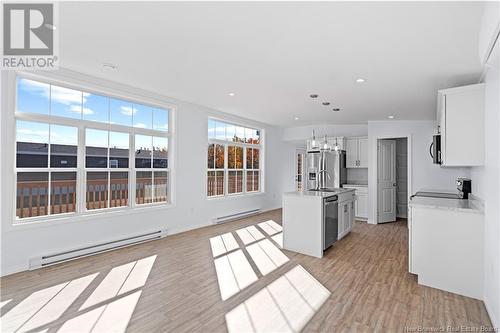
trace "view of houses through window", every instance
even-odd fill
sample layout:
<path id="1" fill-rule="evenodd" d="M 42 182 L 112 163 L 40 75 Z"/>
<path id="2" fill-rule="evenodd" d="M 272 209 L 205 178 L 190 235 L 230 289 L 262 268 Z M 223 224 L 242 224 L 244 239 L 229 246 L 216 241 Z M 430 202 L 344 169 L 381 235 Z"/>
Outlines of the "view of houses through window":
<path id="1" fill-rule="evenodd" d="M 261 190 L 260 180 L 261 170 L 260 160 L 261 138 L 261 131 L 256 129 L 248 128 L 212 119 L 208 119 L 208 126 L 207 179 L 207 196 L 210 197 L 257 192 Z"/>
<path id="2" fill-rule="evenodd" d="M 99 210 L 120 207 L 130 207 L 152 203 L 169 202 L 169 135 L 168 128 L 169 110 L 53 85 L 18 77 L 16 97 L 16 217 L 22 218 Z"/>

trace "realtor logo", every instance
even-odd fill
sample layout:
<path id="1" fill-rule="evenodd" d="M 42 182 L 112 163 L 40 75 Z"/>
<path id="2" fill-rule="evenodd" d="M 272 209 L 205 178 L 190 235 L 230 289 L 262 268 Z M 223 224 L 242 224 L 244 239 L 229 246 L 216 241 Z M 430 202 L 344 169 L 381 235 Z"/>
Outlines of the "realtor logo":
<path id="1" fill-rule="evenodd" d="M 56 28 L 54 10 L 55 5 L 52 3 L 3 3 L 3 50 L 2 69 L 54 69 L 57 62 L 57 57 L 55 52 L 56 40 Z"/>

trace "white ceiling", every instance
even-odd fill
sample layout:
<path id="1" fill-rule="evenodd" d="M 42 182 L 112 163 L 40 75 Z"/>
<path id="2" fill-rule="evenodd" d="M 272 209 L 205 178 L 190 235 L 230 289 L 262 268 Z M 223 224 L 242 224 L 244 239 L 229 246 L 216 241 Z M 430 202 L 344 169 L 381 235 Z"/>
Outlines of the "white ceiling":
<path id="1" fill-rule="evenodd" d="M 70 69 L 124 83 L 175 98 L 211 107 L 226 112 L 275 125 L 296 126 L 314 123 L 364 123 L 369 120 L 382 120 L 394 114 L 397 119 L 435 119 L 436 89 L 477 82 L 481 69 L 477 49 L 478 35 L 483 3 L 475 2 L 407 2 L 263 3 L 195 3 L 191 2 L 151 3 L 116 2 L 108 3 L 60 3 L 60 25 L 61 66 Z M 115 71 L 104 70 L 101 63 L 112 63 L 118 67 Z M 309 93 L 319 93 L 319 100 L 310 100 Z M 359 76 L 367 80 L 361 84 L 354 82 Z M 330 107 L 321 106 L 322 101 L 332 102 Z M 342 111 L 334 113 L 331 107 L 341 107 Z M 237 96 L 229 97 L 228 92 L 235 92 Z"/>

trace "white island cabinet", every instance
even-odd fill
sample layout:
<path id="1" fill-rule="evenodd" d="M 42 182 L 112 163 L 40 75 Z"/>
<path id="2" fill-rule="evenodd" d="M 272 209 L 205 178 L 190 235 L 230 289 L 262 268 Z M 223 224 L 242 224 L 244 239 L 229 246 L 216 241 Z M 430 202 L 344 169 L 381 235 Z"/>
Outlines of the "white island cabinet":
<path id="1" fill-rule="evenodd" d="M 283 248 L 292 251 L 320 258 L 323 256 L 324 246 L 324 211 L 323 200 L 334 195 L 338 196 L 338 239 L 342 238 L 350 232 L 352 228 L 354 217 L 354 189 L 335 189 L 335 192 L 300 191 L 284 193 L 283 200 Z"/>
<path id="2" fill-rule="evenodd" d="M 443 198 L 413 197 L 410 202 L 410 207 L 408 224 L 409 232 L 409 272 L 418 275 L 418 283 L 427 286 L 482 300 L 483 290 L 483 213 L 481 207 L 472 200 L 449 199 Z"/>

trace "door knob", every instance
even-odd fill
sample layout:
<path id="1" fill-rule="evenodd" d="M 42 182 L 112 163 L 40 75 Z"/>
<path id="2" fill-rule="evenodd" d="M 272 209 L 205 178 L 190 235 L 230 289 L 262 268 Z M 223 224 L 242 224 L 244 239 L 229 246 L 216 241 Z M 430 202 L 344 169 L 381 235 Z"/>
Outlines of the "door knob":
<path id="1" fill-rule="evenodd" d="M 393 186 L 396 187 L 397 186 L 396 183 L 393 183 Z"/>

